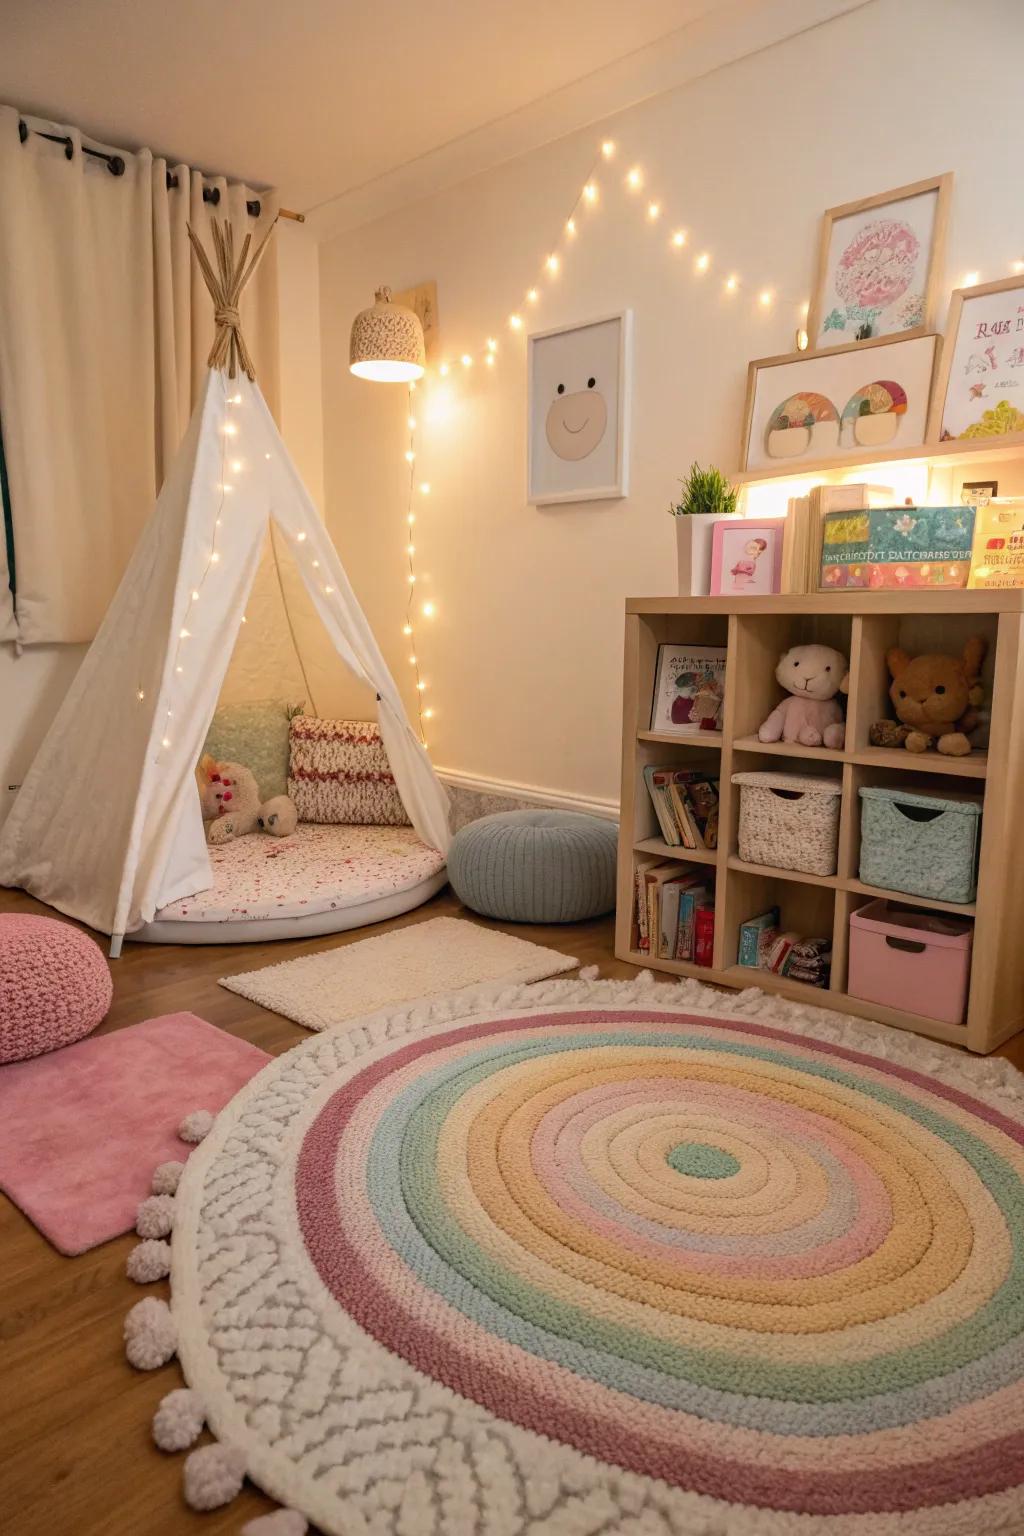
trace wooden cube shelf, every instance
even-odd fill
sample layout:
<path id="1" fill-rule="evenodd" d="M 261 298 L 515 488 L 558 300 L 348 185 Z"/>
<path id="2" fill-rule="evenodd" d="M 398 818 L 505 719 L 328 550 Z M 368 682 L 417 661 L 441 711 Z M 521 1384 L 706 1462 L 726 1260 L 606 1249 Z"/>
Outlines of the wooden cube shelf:
<path id="1" fill-rule="evenodd" d="M 841 592 L 745 597 L 628 599 L 626 607 L 622 780 L 616 931 L 616 957 L 653 969 L 735 987 L 755 985 L 802 1001 L 844 1011 L 987 1053 L 1024 1027 L 1024 868 L 1021 800 L 1024 789 L 1024 591 Z M 974 919 L 973 954 L 967 1020 L 958 1026 L 851 997 L 846 990 L 850 913 L 878 897 Z M 983 799 L 977 896 L 970 904 L 933 901 L 863 884 L 859 877 L 860 788 L 869 785 L 975 793 Z M 989 646 L 984 675 L 991 713 L 988 748 L 958 759 L 871 747 L 867 735 L 872 722 L 889 714 L 886 649 L 958 651 L 973 632 L 985 635 Z M 739 799 L 732 773 L 753 767 L 841 777 L 842 795 L 836 875 L 816 876 L 744 863 L 737 853 Z M 632 948 L 634 864 L 639 853 L 713 868 L 716 886 L 715 942 L 711 967 L 653 957 Z M 757 741 L 757 728 L 783 694 L 773 675 L 779 654 L 790 645 L 811 642 L 831 644 L 850 656 L 846 746 L 841 751 Z M 727 646 L 723 732 L 681 736 L 649 729 L 658 649 L 661 642 Z M 642 774 L 643 767 L 668 762 L 701 768 L 720 779 L 719 848 L 711 851 L 673 848 L 662 840 Z M 736 963 L 740 923 L 773 905 L 782 907 L 782 925 L 833 938 L 830 988 L 822 989 Z"/>

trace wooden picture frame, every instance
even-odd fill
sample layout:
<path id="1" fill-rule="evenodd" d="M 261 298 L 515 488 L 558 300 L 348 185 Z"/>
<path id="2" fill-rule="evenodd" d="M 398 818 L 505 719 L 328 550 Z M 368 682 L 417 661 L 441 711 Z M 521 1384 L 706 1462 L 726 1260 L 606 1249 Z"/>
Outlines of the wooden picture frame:
<path id="1" fill-rule="evenodd" d="M 1024 444 L 1024 427 L 1010 432 L 978 433 L 966 438 L 963 432 L 952 432 L 946 426 L 947 402 L 950 406 L 950 382 L 974 360 L 977 369 L 972 374 L 983 414 L 1007 404 L 1024 417 L 1024 273 L 1000 280 L 954 290 L 951 297 L 941 361 L 937 374 L 929 417 L 927 440 L 929 445 L 954 439 L 974 445 L 988 443 L 994 448 Z M 1021 296 L 1015 313 L 1005 315 L 1009 330 L 971 338 L 964 330 L 964 313 L 976 304 L 990 311 L 994 307 L 983 303 L 987 299 L 1015 292 Z M 1004 373 L 1003 379 L 995 381 L 994 388 L 1001 383 L 1007 394 L 1019 389 L 1020 398 L 1017 404 L 986 393 L 988 372 Z M 1020 384 L 1015 376 L 1010 377 L 1011 369 L 1020 371 Z M 1003 356 L 993 355 L 997 345 Z"/>
<path id="2" fill-rule="evenodd" d="M 529 334 L 527 342 L 527 503 L 541 506 L 626 497 L 629 487 L 629 444 L 632 373 L 632 311 L 627 309 Z M 572 396 L 581 397 L 587 392 L 589 375 L 581 360 L 587 355 L 585 332 L 606 332 L 600 344 L 615 383 L 611 401 L 605 401 L 607 420 L 603 435 L 591 454 L 558 460 L 547 425 L 555 402 L 554 386 L 540 352 L 546 342 L 562 342 L 553 350 L 560 385 L 564 383 L 566 404 Z M 617 328 L 617 346 L 614 361 L 607 354 L 613 332 L 608 328 Z M 574 430 L 574 423 L 566 421 L 566 431 Z M 579 361 L 573 356 L 580 341 Z M 537 440 L 543 435 L 545 440 L 542 450 Z M 582 466 L 575 474 L 570 466 L 575 464 Z"/>
<path id="3" fill-rule="evenodd" d="M 885 458 L 894 448 L 919 447 L 924 451 L 942 338 L 930 331 L 924 334 L 875 337 L 855 346 L 843 345 L 816 351 L 798 351 L 749 362 L 739 462 L 741 472 L 757 469 L 776 469 L 791 465 L 794 477 L 841 465 L 843 460 L 874 462 Z M 902 433 L 903 440 L 895 443 L 876 439 L 870 444 L 839 445 L 846 411 L 856 394 L 879 377 L 890 379 L 910 363 L 903 358 L 897 370 L 884 354 L 885 349 L 909 348 L 929 354 L 913 361 L 919 388 L 924 390 L 924 404 L 915 402 L 911 420 L 919 424 L 919 431 Z M 752 452 L 752 435 L 765 429 L 767 420 L 758 397 L 762 376 L 775 369 L 786 369 L 786 377 L 774 392 L 777 407 L 788 393 L 804 389 L 816 396 L 822 395 L 834 406 L 833 429 L 821 443 L 814 445 L 814 434 L 826 421 L 815 422 L 807 446 L 810 451 L 772 457 L 764 450 Z M 835 382 L 830 381 L 828 359 L 835 359 Z M 880 355 L 876 363 L 870 355 L 877 350 Z M 796 382 L 802 374 L 807 384 Z"/>
<path id="4" fill-rule="evenodd" d="M 934 327 L 939 278 L 944 251 L 954 173 L 948 172 L 869 197 L 852 201 L 826 210 L 822 220 L 814 282 L 807 323 L 810 351 L 815 352 L 831 349 L 821 343 L 829 334 L 825 328 L 827 296 L 830 292 L 834 236 L 837 225 L 855 220 L 860 216 L 924 197 L 934 197 L 935 203 L 930 226 L 930 239 L 921 294 L 920 321 L 916 324 L 884 330 L 864 338 L 846 338 L 839 344 L 852 348 L 877 340 L 909 339 L 927 334 Z"/>

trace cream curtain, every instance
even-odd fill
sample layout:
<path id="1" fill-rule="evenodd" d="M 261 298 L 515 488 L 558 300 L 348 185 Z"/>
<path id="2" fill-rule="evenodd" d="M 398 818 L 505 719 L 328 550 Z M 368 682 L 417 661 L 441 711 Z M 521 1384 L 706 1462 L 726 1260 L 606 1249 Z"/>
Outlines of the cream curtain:
<path id="1" fill-rule="evenodd" d="M 17 585 L 16 612 L 12 612 L 0 545 L 0 637 L 25 644 L 91 641 L 127 565 L 200 392 L 213 331 L 210 299 L 190 258 L 186 222 L 206 233 L 210 213 L 230 218 L 237 230 L 259 237 L 277 213 L 277 196 L 209 177 L 142 152 L 124 155 L 125 173 L 113 177 L 103 161 L 84 155 L 80 133 L 0 107 L 0 415 L 10 488 Z M 278 395 L 277 264 L 273 241 L 243 300 L 243 323 L 265 396 L 276 411 Z M 18 122 L 69 138 L 72 154 L 32 132 L 22 142 Z M 203 202 L 204 185 L 221 193 L 217 206 Z M 258 220 L 247 212 L 246 201 L 257 197 L 262 206 Z"/>

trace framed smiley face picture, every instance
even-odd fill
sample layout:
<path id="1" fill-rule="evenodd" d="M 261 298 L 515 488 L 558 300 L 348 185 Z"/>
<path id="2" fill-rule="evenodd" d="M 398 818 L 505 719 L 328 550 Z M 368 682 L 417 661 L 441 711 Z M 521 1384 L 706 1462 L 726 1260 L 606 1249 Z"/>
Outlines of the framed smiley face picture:
<path id="1" fill-rule="evenodd" d="M 533 334 L 528 339 L 528 502 L 538 505 L 624 497 L 628 490 L 628 449 L 631 331 L 631 310 L 582 324 Z"/>

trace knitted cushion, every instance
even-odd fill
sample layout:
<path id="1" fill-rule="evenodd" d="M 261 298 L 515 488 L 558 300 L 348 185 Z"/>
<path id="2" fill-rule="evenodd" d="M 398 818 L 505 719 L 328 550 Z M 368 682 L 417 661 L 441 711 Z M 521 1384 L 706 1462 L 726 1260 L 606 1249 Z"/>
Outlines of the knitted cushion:
<path id="1" fill-rule="evenodd" d="M 354 825 L 409 825 L 409 820 L 396 787 L 377 724 L 373 722 L 323 719 L 299 714 L 291 723 L 288 791 L 302 821 Z"/>
<path id="2" fill-rule="evenodd" d="M 454 837 L 447 860 L 450 884 L 465 905 L 486 916 L 505 920 L 541 923 L 571 922 L 604 914 L 615 906 L 617 828 L 614 823 L 582 814 L 552 810 L 523 810 L 487 816 L 464 826 Z"/>
<path id="3" fill-rule="evenodd" d="M 36 915 L 4 914 L 0 916 L 0 1062 L 20 1061 L 68 1044 L 90 1033 L 106 1015 L 112 999 L 112 982 L 107 962 L 97 944 L 87 935 L 67 923 Z"/>

